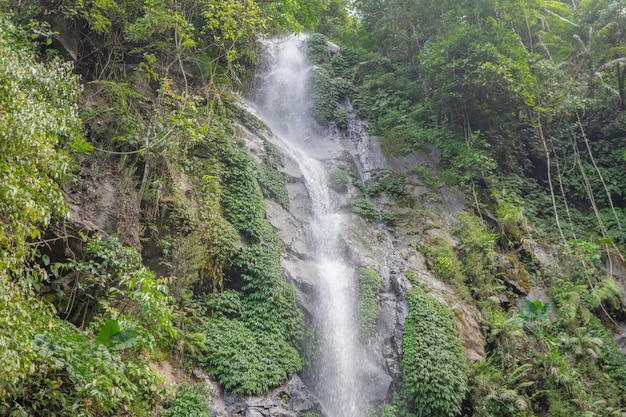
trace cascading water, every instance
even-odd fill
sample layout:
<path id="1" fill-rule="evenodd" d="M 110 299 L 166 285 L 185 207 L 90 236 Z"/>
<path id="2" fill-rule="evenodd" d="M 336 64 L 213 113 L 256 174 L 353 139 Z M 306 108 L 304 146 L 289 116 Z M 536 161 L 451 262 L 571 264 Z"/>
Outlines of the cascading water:
<path id="1" fill-rule="evenodd" d="M 324 165 L 318 158 L 331 158 L 339 145 L 316 124 L 312 115 L 312 101 L 309 94 L 310 76 L 314 69 L 307 64 L 304 38 L 291 37 L 273 43 L 269 47 L 272 60 L 259 78 L 259 87 L 255 99 L 257 111 L 266 124 L 278 136 L 276 145 L 297 162 L 303 174 L 311 203 L 310 233 L 317 267 L 318 291 L 317 330 L 321 337 L 320 356 L 314 366 L 313 375 L 308 382 L 322 405 L 327 417 L 360 417 L 367 414 L 368 401 L 364 392 L 365 370 L 368 362 L 365 348 L 360 344 L 355 319 L 355 271 L 342 255 L 340 234 L 347 221 L 345 215 L 341 213 L 329 185 Z"/>

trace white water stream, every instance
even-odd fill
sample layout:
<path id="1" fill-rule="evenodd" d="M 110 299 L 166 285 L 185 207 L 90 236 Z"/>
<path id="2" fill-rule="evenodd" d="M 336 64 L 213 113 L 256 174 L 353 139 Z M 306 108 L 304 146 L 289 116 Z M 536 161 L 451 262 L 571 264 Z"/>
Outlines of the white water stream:
<path id="1" fill-rule="evenodd" d="M 323 163 L 315 158 L 337 152 L 337 144 L 327 137 L 315 122 L 312 115 L 312 101 L 309 93 L 311 73 L 315 70 L 306 63 L 305 42 L 303 38 L 291 37 L 268 45 L 270 63 L 260 78 L 259 88 L 255 101 L 258 113 L 271 130 L 276 134 L 279 148 L 297 162 L 303 174 L 311 204 L 310 232 L 317 270 L 318 292 L 317 329 L 321 336 L 320 357 L 315 363 L 314 374 L 308 381 L 323 407 L 327 417 L 360 417 L 367 414 L 368 401 L 364 396 L 364 380 L 362 371 L 367 361 L 364 347 L 359 342 L 355 317 L 355 270 L 342 256 L 340 234 L 348 219 L 341 212 L 328 184 L 328 176 Z"/>

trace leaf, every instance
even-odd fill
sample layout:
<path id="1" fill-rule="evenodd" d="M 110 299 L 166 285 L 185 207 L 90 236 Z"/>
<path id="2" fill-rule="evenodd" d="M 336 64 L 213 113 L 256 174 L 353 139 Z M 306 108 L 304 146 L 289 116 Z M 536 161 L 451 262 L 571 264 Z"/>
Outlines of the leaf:
<path id="1" fill-rule="evenodd" d="M 120 333 L 119 323 L 115 319 L 111 319 L 106 322 L 104 326 L 100 330 L 96 338 L 96 343 L 105 345 L 109 347 L 111 346 L 112 339 L 116 334 Z"/>
<path id="2" fill-rule="evenodd" d="M 116 333 L 111 336 L 111 342 L 113 342 L 112 348 L 116 350 L 122 350 L 127 348 L 132 347 L 140 343 L 140 339 L 135 331 L 130 329 L 125 329 Z"/>

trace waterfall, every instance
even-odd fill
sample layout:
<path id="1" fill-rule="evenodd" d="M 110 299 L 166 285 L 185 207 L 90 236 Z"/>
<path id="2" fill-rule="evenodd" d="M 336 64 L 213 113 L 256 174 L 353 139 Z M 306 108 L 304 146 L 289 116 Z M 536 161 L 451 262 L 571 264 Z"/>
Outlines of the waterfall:
<path id="1" fill-rule="evenodd" d="M 368 361 L 365 348 L 359 341 L 355 313 L 356 285 L 355 271 L 343 254 L 341 233 L 348 220 L 341 210 L 336 194 L 330 189 L 323 159 L 329 159 L 344 151 L 341 146 L 316 123 L 312 115 L 312 101 L 309 94 L 310 76 L 314 69 L 307 64 L 305 38 L 291 37 L 268 44 L 268 62 L 258 79 L 258 87 L 254 100 L 257 112 L 275 135 L 275 145 L 297 162 L 304 178 L 311 203 L 310 236 L 314 259 L 317 266 L 318 289 L 317 293 L 316 330 L 321 337 L 319 357 L 312 366 L 312 375 L 306 380 L 322 405 L 327 417 L 360 417 L 367 414 L 368 401 L 364 386 Z"/>

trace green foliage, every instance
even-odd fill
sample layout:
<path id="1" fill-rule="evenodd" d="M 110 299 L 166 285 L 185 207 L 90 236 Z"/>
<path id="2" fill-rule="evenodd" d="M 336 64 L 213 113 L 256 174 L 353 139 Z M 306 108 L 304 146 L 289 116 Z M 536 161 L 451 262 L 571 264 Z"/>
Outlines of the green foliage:
<path id="1" fill-rule="evenodd" d="M 524 321 L 529 322 L 539 322 L 546 321 L 551 310 L 551 303 L 544 303 L 539 299 L 532 301 L 525 299 L 520 312 L 520 316 Z"/>
<path id="2" fill-rule="evenodd" d="M 588 326 L 590 336 L 598 338 L 602 341 L 599 359 L 603 370 L 614 382 L 618 391 L 622 393 L 622 402 L 625 402 L 624 396 L 626 392 L 626 358 L 620 351 L 611 332 L 605 327 L 602 324 L 598 318 L 592 317 Z"/>
<path id="3" fill-rule="evenodd" d="M 419 177 L 422 182 L 431 190 L 437 190 L 440 188 L 441 184 L 440 180 L 436 176 L 432 170 L 429 166 L 424 164 L 421 164 L 416 166 L 413 170 Z"/>
<path id="4" fill-rule="evenodd" d="M 301 369 L 301 362 L 296 350 L 277 334 L 251 330 L 243 321 L 227 319 L 223 317 L 216 317 L 208 320 L 206 329 L 207 341 L 207 353 L 200 358 L 200 363 L 216 376 L 221 385 L 234 392 L 246 394 L 261 394 L 271 387 L 280 385 L 291 375 Z"/>
<path id="5" fill-rule="evenodd" d="M 402 365 L 403 369 L 402 389 L 400 394 L 407 416 L 441 416 L 454 417 L 460 413 L 462 402 L 468 389 L 467 382 L 467 365 L 464 351 L 454 323 L 453 315 L 445 306 L 419 288 L 414 288 L 406 294 L 409 305 L 409 314 L 406 319 L 402 345 L 403 353 Z"/>
<path id="6" fill-rule="evenodd" d="M 337 192 L 343 192 L 347 191 L 347 187 L 349 183 L 349 179 L 347 173 L 342 169 L 336 169 L 329 174 L 329 180 L 331 188 Z"/>
<path id="7" fill-rule="evenodd" d="M 261 241 L 240 249 L 233 261 L 233 270 L 226 271 L 227 275 L 239 276 L 243 281 L 240 294 L 229 291 L 214 297 L 210 303 L 212 310 L 204 330 L 207 350 L 200 358 L 200 362 L 227 388 L 235 392 L 250 394 L 259 394 L 274 386 L 280 385 L 292 374 L 300 370 L 302 365 L 297 349 L 303 336 L 303 316 L 297 305 L 295 290 L 282 279 L 280 256 L 283 249 L 281 242 L 267 221 L 262 224 L 264 233 Z"/>
<path id="8" fill-rule="evenodd" d="M 363 189 L 364 194 L 371 196 L 377 195 L 383 193 L 385 193 L 391 196 L 398 197 L 404 194 L 403 188 L 405 177 L 405 175 L 385 170 L 376 173 L 370 181 L 371 184 Z"/>
<path id="9" fill-rule="evenodd" d="M 382 280 L 378 272 L 370 268 L 360 268 L 357 272 L 357 283 L 358 287 L 357 306 L 356 311 L 359 324 L 359 333 L 362 339 L 367 339 L 372 335 L 376 328 L 376 324 L 379 316 L 378 301 L 378 294 L 382 288 Z"/>
<path id="10" fill-rule="evenodd" d="M 2 288 L 0 299 L 0 363 L 2 376 L 0 380 L 0 412 L 5 415 L 70 416 L 112 415 L 122 405 L 131 410 L 154 402 L 157 398 L 156 378 L 140 357 L 124 359 L 67 322 L 55 317 L 49 305 L 33 298 L 30 294 L 9 283 L 3 278 L 0 284 Z"/>
<path id="11" fill-rule="evenodd" d="M 339 53 L 331 56 L 325 36 L 318 34 L 311 34 L 308 39 L 307 46 L 308 61 L 317 66 L 311 78 L 311 94 L 313 102 L 313 113 L 316 120 L 323 125 L 330 121 L 335 121 L 339 129 L 348 129 L 349 116 L 344 106 L 339 102 L 340 98 L 348 94 L 352 87 L 348 79 L 350 66 L 354 64 L 345 58 L 346 53 Z"/>
<path id="12" fill-rule="evenodd" d="M 330 52 L 328 48 L 327 41 L 326 37 L 318 33 L 313 33 L 308 37 L 307 44 L 307 56 L 309 61 L 312 65 L 321 66 L 330 62 Z"/>
<path id="13" fill-rule="evenodd" d="M 532 368 L 531 364 L 525 364 L 513 367 L 507 372 L 498 367 L 491 357 L 484 361 L 474 363 L 471 370 L 471 394 L 474 405 L 475 416 L 484 417 L 501 417 L 528 416 L 533 415 L 530 399 L 524 391 L 524 387 L 532 386 L 533 382 L 528 381 L 528 375 Z"/>
<path id="14" fill-rule="evenodd" d="M 437 278 L 448 284 L 452 285 L 463 296 L 468 296 L 467 289 L 464 284 L 465 278 L 463 265 L 456 253 L 452 244 L 447 241 L 443 238 L 429 235 L 428 239 L 420 244 L 419 250 L 427 257 L 428 265 Z"/>
<path id="15" fill-rule="evenodd" d="M 262 238 L 263 230 L 263 221 L 265 217 L 265 210 L 261 192 L 255 174 L 252 161 L 243 148 L 230 145 L 223 149 L 221 157 L 225 170 L 222 178 L 225 184 L 222 201 L 225 211 L 225 219 L 247 238 L 256 243 Z"/>
<path id="16" fill-rule="evenodd" d="M 257 173 L 257 179 L 264 196 L 272 199 L 280 204 L 284 209 L 289 210 L 289 197 L 286 185 L 287 183 L 284 175 L 278 171 L 280 160 L 279 151 L 269 142 L 265 140 L 264 144 L 266 153 L 263 158 L 263 162 L 255 166 Z"/>
<path id="17" fill-rule="evenodd" d="M 163 417 L 185 417 L 189 416 L 204 417 L 211 417 L 209 404 L 209 400 L 211 393 L 206 384 L 202 383 L 189 384 L 185 382 L 180 388 L 172 402 L 171 406 L 164 412 Z"/>
<path id="18" fill-rule="evenodd" d="M 498 281 L 498 254 L 495 249 L 497 238 L 495 234 L 487 232 L 481 219 L 471 214 L 461 211 L 458 215 L 458 221 L 454 228 L 454 233 L 459 239 L 459 250 L 463 273 L 471 287 L 473 293 L 482 297 L 491 295 L 495 289 L 493 284 Z"/>
<path id="19" fill-rule="evenodd" d="M 496 213 L 503 237 L 506 239 L 509 245 L 519 245 L 524 238 L 531 230 L 524 212 L 523 200 L 514 194 L 508 192 L 504 189 L 493 194 L 497 204 Z"/>
<path id="20" fill-rule="evenodd" d="M 396 219 L 394 214 L 386 211 L 377 209 L 371 201 L 371 200 L 362 198 L 364 199 L 353 199 L 348 204 L 350 211 L 361 216 L 370 221 L 376 223 L 381 223 L 389 225 L 393 224 Z"/>
<path id="21" fill-rule="evenodd" d="M 0 269 L 14 268 L 21 264 L 30 253 L 25 241 L 40 237 L 40 228 L 48 225 L 53 215 L 64 215 L 66 211 L 60 185 L 70 172 L 70 160 L 63 148 L 64 143 L 69 146 L 80 134 L 80 127 L 76 104 L 80 90 L 77 78 L 71 74 L 71 66 L 58 60 L 45 63 L 38 61 L 31 46 L 26 43 L 26 34 L 1 14 L 0 19 L 0 106 L 3 110 L 0 121 L 0 215 L 3 220 L 0 224 Z"/>
<path id="22" fill-rule="evenodd" d="M 101 313 L 112 317 L 122 314 L 116 309 L 120 302 L 137 306 L 137 317 L 139 326 L 144 328 L 161 340 L 176 337 L 176 330 L 173 323 L 175 315 L 171 300 L 167 295 L 169 289 L 163 278 L 158 278 L 142 264 L 139 255 L 131 248 L 123 247 L 116 238 L 110 237 L 105 240 L 97 237 L 86 241 L 83 259 L 71 260 L 64 264 L 56 265 L 71 274 L 77 273 L 82 277 L 75 282 L 72 297 L 59 303 L 68 316 L 72 316 L 78 321 L 78 314 L 83 311 L 85 316 L 89 307 L 101 308 Z M 108 328 L 107 333 L 102 333 L 102 342 L 112 347 L 116 342 L 129 344 L 134 337 L 132 329 L 120 329 L 116 320 L 106 322 L 101 331 Z M 87 298 L 87 304 L 76 309 L 74 305 L 76 299 Z M 117 333 L 117 340 L 112 339 Z M 84 326 L 84 316 L 81 322 Z M 60 281 L 65 280 L 60 276 Z"/>
<path id="23" fill-rule="evenodd" d="M 409 281 L 412 285 L 417 286 L 420 284 L 419 277 L 415 271 L 411 269 L 407 269 L 404 275 Z"/>
<path id="24" fill-rule="evenodd" d="M 339 92 L 331 75 L 325 68 L 317 68 L 314 72 L 311 78 L 311 85 L 312 97 L 314 105 L 314 116 L 317 121 L 322 124 L 326 123 L 329 120 L 333 120 L 338 103 L 339 97 Z"/>

